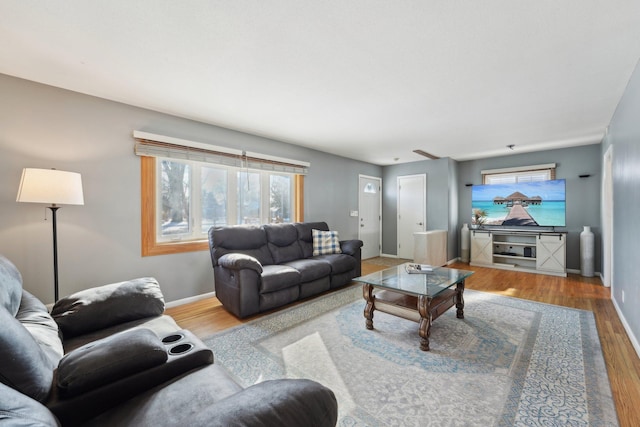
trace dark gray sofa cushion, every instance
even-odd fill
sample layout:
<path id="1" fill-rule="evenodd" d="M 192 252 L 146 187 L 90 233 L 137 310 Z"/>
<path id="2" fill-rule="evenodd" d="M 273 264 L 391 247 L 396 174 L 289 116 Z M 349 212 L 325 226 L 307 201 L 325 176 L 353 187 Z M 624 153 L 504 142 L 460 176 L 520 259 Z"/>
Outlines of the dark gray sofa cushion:
<path id="1" fill-rule="evenodd" d="M 297 259 L 284 264 L 295 269 L 300 272 L 301 282 L 304 283 L 313 281 L 330 275 L 331 271 L 331 267 L 329 263 L 321 260 L 307 259 Z"/>
<path id="2" fill-rule="evenodd" d="M 128 321 L 154 316 L 160 316 L 164 311 L 164 299 L 158 283 L 155 278 L 147 277 L 92 288 L 75 293 L 56 302 L 51 313 L 66 338 L 78 335 Z"/>
<path id="3" fill-rule="evenodd" d="M 234 226 L 212 228 L 209 232 L 209 243 L 211 250 L 211 256 L 214 267 L 218 265 L 219 258 L 228 253 L 240 253 L 252 256 L 258 260 L 263 266 L 274 264 L 273 259 L 268 247 L 266 234 L 263 228 L 255 226 L 247 226 L 240 225 Z"/>
<path id="4" fill-rule="evenodd" d="M 45 401 L 51 389 L 55 365 L 23 325 L 3 307 L 0 308 L 0 382 L 38 401 Z"/>
<path id="5" fill-rule="evenodd" d="M 257 427 L 288 426 L 335 426 L 337 422 L 337 403 L 334 392 L 318 383 L 303 379 L 297 380 L 271 380 L 256 384 L 235 395 L 229 397 L 217 403 L 214 411 L 198 413 L 194 420 L 196 424 L 206 424 L 210 426 Z M 250 411 L 246 410 L 250 406 Z"/>
<path id="6" fill-rule="evenodd" d="M 294 226 L 298 233 L 298 237 L 299 243 L 302 249 L 304 258 L 309 258 L 313 256 L 313 241 L 312 230 L 315 229 L 325 231 L 329 231 L 329 228 L 326 222 L 307 222 L 305 223 L 295 223 Z"/>
<path id="7" fill-rule="evenodd" d="M 51 361 L 54 366 L 57 365 L 64 354 L 63 345 L 59 335 L 59 330 L 57 325 L 42 302 L 28 292 L 23 290 L 23 294 L 18 313 L 16 314 L 16 318 L 28 331 Z"/>
<path id="8" fill-rule="evenodd" d="M 43 405 L 37 401 L 1 383 L 0 384 L 0 426 L 23 427 L 59 427 L 58 421 L 50 411 Z"/>
<path id="9" fill-rule="evenodd" d="M 17 269 L 14 264 L 5 257 L 0 254 L 0 306 L 3 306 L 11 316 L 15 316 L 19 308 L 22 295 L 22 278 L 20 273 Z"/>
<path id="10" fill-rule="evenodd" d="M 137 329 L 118 334 L 90 343 L 75 350 L 64 356 L 58 366 L 56 383 L 63 396 L 70 397 L 121 379 L 165 362 L 168 357 L 164 344 L 150 329 Z"/>
<path id="11" fill-rule="evenodd" d="M 284 265 L 270 265 L 268 266 L 264 266 L 264 270 L 262 274 L 260 288 L 260 293 L 268 293 L 299 285 L 301 281 L 301 275 L 299 271 L 291 267 Z"/>
<path id="12" fill-rule="evenodd" d="M 318 383 L 308 380 L 278 380 L 266 381 L 241 390 L 218 365 L 212 365 L 175 381 L 171 386 L 150 391 L 126 402 L 113 410 L 102 414 L 83 425 L 87 427 L 116 426 L 121 427 L 162 426 L 257 427 L 261 426 L 330 427 L 335 427 L 337 420 L 337 402 L 332 391 Z"/>
<path id="13" fill-rule="evenodd" d="M 349 255 L 343 254 L 331 254 L 329 255 L 322 255 L 314 256 L 313 259 L 321 262 L 325 262 L 331 266 L 332 275 L 346 272 L 352 270 L 356 269 L 357 262 L 355 258 Z"/>
<path id="14" fill-rule="evenodd" d="M 298 242 L 298 234 L 296 229 L 293 224 L 286 223 L 284 224 L 269 224 L 263 226 L 267 236 L 268 246 L 273 258 L 275 264 L 281 264 L 286 262 L 303 258 L 302 250 Z"/>

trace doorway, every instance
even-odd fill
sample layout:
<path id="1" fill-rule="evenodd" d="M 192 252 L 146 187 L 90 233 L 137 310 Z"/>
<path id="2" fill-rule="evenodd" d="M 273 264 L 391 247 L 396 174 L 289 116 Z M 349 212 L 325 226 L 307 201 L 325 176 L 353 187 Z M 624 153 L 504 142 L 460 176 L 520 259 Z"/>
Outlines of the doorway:
<path id="1" fill-rule="evenodd" d="M 398 214 L 397 223 L 397 257 L 407 259 L 413 259 L 414 243 L 414 237 L 413 233 L 426 230 L 426 174 L 413 175 L 401 176 L 397 178 L 397 210 Z"/>
<path id="2" fill-rule="evenodd" d="M 382 222 L 381 217 L 381 178 L 359 175 L 359 239 L 363 241 L 362 254 L 362 259 L 366 259 L 380 256 L 381 248 L 381 226 Z"/>

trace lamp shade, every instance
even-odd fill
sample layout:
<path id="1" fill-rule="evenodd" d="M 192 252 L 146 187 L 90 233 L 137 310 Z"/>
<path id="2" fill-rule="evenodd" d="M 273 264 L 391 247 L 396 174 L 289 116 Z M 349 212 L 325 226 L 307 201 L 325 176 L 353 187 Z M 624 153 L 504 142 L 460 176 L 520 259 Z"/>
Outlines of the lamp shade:
<path id="1" fill-rule="evenodd" d="M 46 203 L 57 204 L 83 205 L 84 203 L 81 176 L 79 173 L 48 169 L 24 168 L 16 200 L 20 202 Z"/>

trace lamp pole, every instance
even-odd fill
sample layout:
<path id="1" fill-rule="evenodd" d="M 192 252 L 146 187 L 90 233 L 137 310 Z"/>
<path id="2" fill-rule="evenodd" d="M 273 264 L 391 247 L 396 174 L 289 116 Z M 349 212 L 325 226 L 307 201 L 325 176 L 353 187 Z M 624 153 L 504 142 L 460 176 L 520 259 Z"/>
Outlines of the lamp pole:
<path id="1" fill-rule="evenodd" d="M 53 252 L 54 274 L 54 302 L 57 302 L 59 298 L 58 272 L 57 241 L 57 220 L 56 215 L 57 211 L 60 207 L 54 204 L 48 207 L 52 213 L 53 240 Z"/>

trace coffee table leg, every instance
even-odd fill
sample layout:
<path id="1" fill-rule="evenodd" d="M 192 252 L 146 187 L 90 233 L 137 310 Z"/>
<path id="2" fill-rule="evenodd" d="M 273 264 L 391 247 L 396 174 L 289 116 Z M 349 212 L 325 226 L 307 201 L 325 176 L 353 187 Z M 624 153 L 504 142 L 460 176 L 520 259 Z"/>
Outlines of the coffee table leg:
<path id="1" fill-rule="evenodd" d="M 366 301 L 366 304 L 364 312 L 364 316 L 366 320 L 366 328 L 370 330 L 374 329 L 373 326 L 373 319 L 374 305 L 373 286 L 369 284 L 365 283 L 363 286 L 363 296 Z"/>
<path id="2" fill-rule="evenodd" d="M 429 342 L 430 332 L 432 321 L 430 306 L 431 298 L 424 295 L 420 295 L 418 299 L 418 309 L 421 319 L 419 325 L 419 334 L 421 338 L 420 345 L 420 349 L 424 351 L 429 351 Z"/>
<path id="3" fill-rule="evenodd" d="M 464 317 L 464 300 L 463 296 L 464 288 L 464 280 L 463 280 L 456 285 L 456 310 L 457 308 L 456 314 L 457 318 L 463 319 Z"/>

